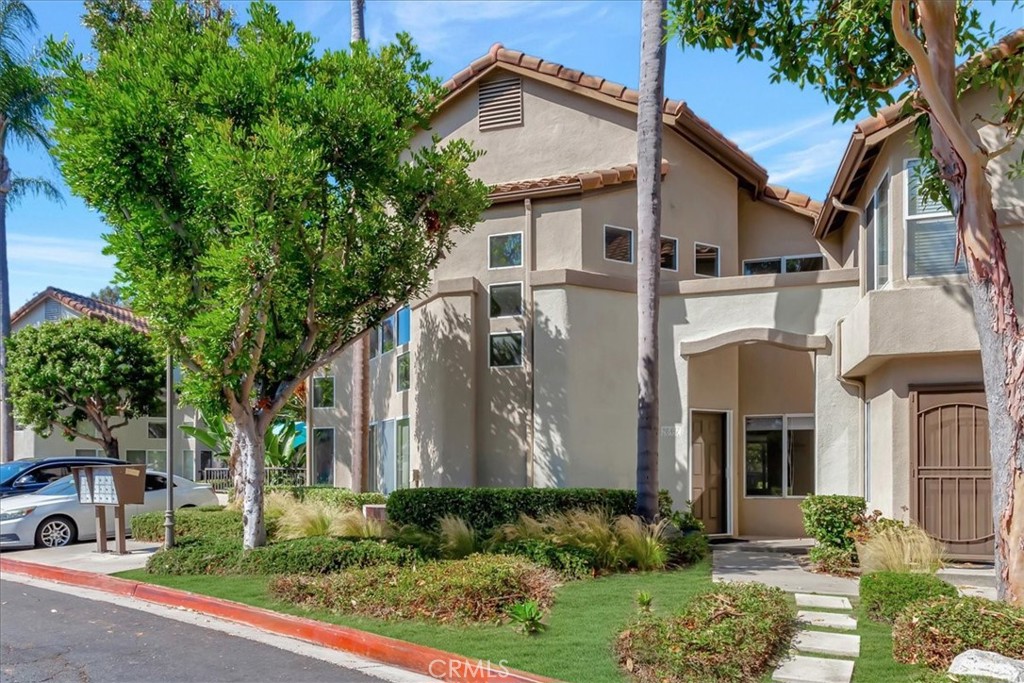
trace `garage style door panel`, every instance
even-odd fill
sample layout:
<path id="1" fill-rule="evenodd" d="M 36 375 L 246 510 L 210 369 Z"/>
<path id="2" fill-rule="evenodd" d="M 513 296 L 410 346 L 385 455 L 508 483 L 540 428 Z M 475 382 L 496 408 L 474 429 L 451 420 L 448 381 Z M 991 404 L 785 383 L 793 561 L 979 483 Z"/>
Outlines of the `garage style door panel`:
<path id="1" fill-rule="evenodd" d="M 987 560 L 992 558 L 994 539 L 991 497 L 992 493 L 988 433 L 988 413 L 982 390 L 962 390 L 946 391 L 922 389 L 911 393 L 912 407 L 912 516 L 928 533 L 945 544 L 949 554 L 955 558 Z"/>

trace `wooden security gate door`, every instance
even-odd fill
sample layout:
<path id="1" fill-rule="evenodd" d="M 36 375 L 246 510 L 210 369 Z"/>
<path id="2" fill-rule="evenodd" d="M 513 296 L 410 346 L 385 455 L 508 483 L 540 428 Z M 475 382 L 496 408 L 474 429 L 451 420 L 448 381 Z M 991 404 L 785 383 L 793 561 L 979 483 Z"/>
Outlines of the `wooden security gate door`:
<path id="1" fill-rule="evenodd" d="M 725 475 L 725 415 L 720 413 L 693 412 L 691 423 L 691 453 L 692 511 L 705 525 L 707 534 L 728 533 L 727 520 Z"/>
<path id="2" fill-rule="evenodd" d="M 963 389 L 935 390 L 922 388 L 911 392 L 912 417 L 911 470 L 911 513 L 914 520 L 932 536 L 944 543 L 950 556 L 959 559 L 992 561 L 994 549 L 994 533 L 987 405 L 983 391 L 975 388 Z"/>

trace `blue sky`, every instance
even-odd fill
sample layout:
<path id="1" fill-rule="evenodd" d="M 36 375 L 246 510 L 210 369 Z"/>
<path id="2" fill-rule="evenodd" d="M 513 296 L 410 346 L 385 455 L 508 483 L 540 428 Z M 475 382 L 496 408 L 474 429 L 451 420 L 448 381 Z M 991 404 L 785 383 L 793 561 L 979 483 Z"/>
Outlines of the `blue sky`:
<path id="1" fill-rule="evenodd" d="M 409 32 L 432 64 L 435 75 L 445 79 L 497 43 L 635 87 L 638 80 L 640 5 L 636 0 L 368 0 L 366 13 L 367 35 L 372 44 L 382 44 L 399 31 Z M 730 54 L 687 51 L 670 44 L 668 55 L 666 95 L 687 101 L 694 111 L 736 142 L 769 170 L 771 180 L 819 198 L 824 196 L 853 124 L 832 125 L 833 112 L 815 91 L 802 91 L 789 84 L 770 84 L 768 66 L 751 62 L 737 63 Z M 8 232 L 12 307 L 17 307 L 50 284 L 86 295 L 109 283 L 113 276 L 113 259 L 102 254 L 104 225 L 99 216 L 66 190 L 47 155 L 15 148 L 11 154 L 11 164 L 17 174 L 47 176 L 64 188 L 63 206 L 30 197 L 8 213 Z M 321 46 L 338 49 L 347 46 L 349 34 L 349 3 L 345 0 L 278 0 L 282 15 L 318 37 Z M 45 35 L 68 36 L 84 49 L 88 44 L 88 32 L 81 26 L 82 4 L 77 0 L 37 0 L 29 2 L 40 24 L 40 42 Z M 1013 12 L 1010 2 L 981 3 L 985 17 L 1007 31 L 1024 25 L 1024 11 Z M 247 2 L 226 2 L 244 16 Z"/>

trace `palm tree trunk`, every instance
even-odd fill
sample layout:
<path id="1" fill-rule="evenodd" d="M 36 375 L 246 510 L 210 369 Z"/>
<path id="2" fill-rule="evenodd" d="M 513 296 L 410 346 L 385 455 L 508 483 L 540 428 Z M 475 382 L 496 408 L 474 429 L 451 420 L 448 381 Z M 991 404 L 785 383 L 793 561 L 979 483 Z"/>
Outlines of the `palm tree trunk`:
<path id="1" fill-rule="evenodd" d="M 351 0 L 351 43 L 361 42 L 365 40 L 365 0 Z"/>
<path id="2" fill-rule="evenodd" d="M 10 186 L 10 174 L 6 155 L 0 155 L 0 461 L 5 462 L 14 459 L 14 419 L 6 377 L 7 347 L 6 342 L 10 332 L 10 308 L 9 275 L 7 253 L 6 218 L 7 191 Z"/>
<path id="3" fill-rule="evenodd" d="M 637 468 L 637 514 L 648 521 L 657 517 L 659 443 L 658 438 L 659 419 L 658 386 L 659 358 L 658 337 L 660 262 L 661 178 L 663 100 L 666 56 L 664 14 L 667 8 L 666 0 L 644 0 L 642 6 L 642 35 L 637 127 L 637 212 L 638 242 L 637 249 L 638 375 Z"/>

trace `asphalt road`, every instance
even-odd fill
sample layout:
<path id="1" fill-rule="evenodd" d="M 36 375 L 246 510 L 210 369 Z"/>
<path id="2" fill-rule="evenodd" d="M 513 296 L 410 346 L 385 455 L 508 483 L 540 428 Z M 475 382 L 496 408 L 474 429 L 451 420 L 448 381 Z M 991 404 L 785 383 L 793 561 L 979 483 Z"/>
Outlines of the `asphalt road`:
<path id="1" fill-rule="evenodd" d="M 0 683 L 142 683 L 168 683 L 172 682 L 213 683 L 233 681 L 299 683 L 381 683 L 381 679 L 261 643 L 140 611 L 9 581 L 0 581 Z"/>

